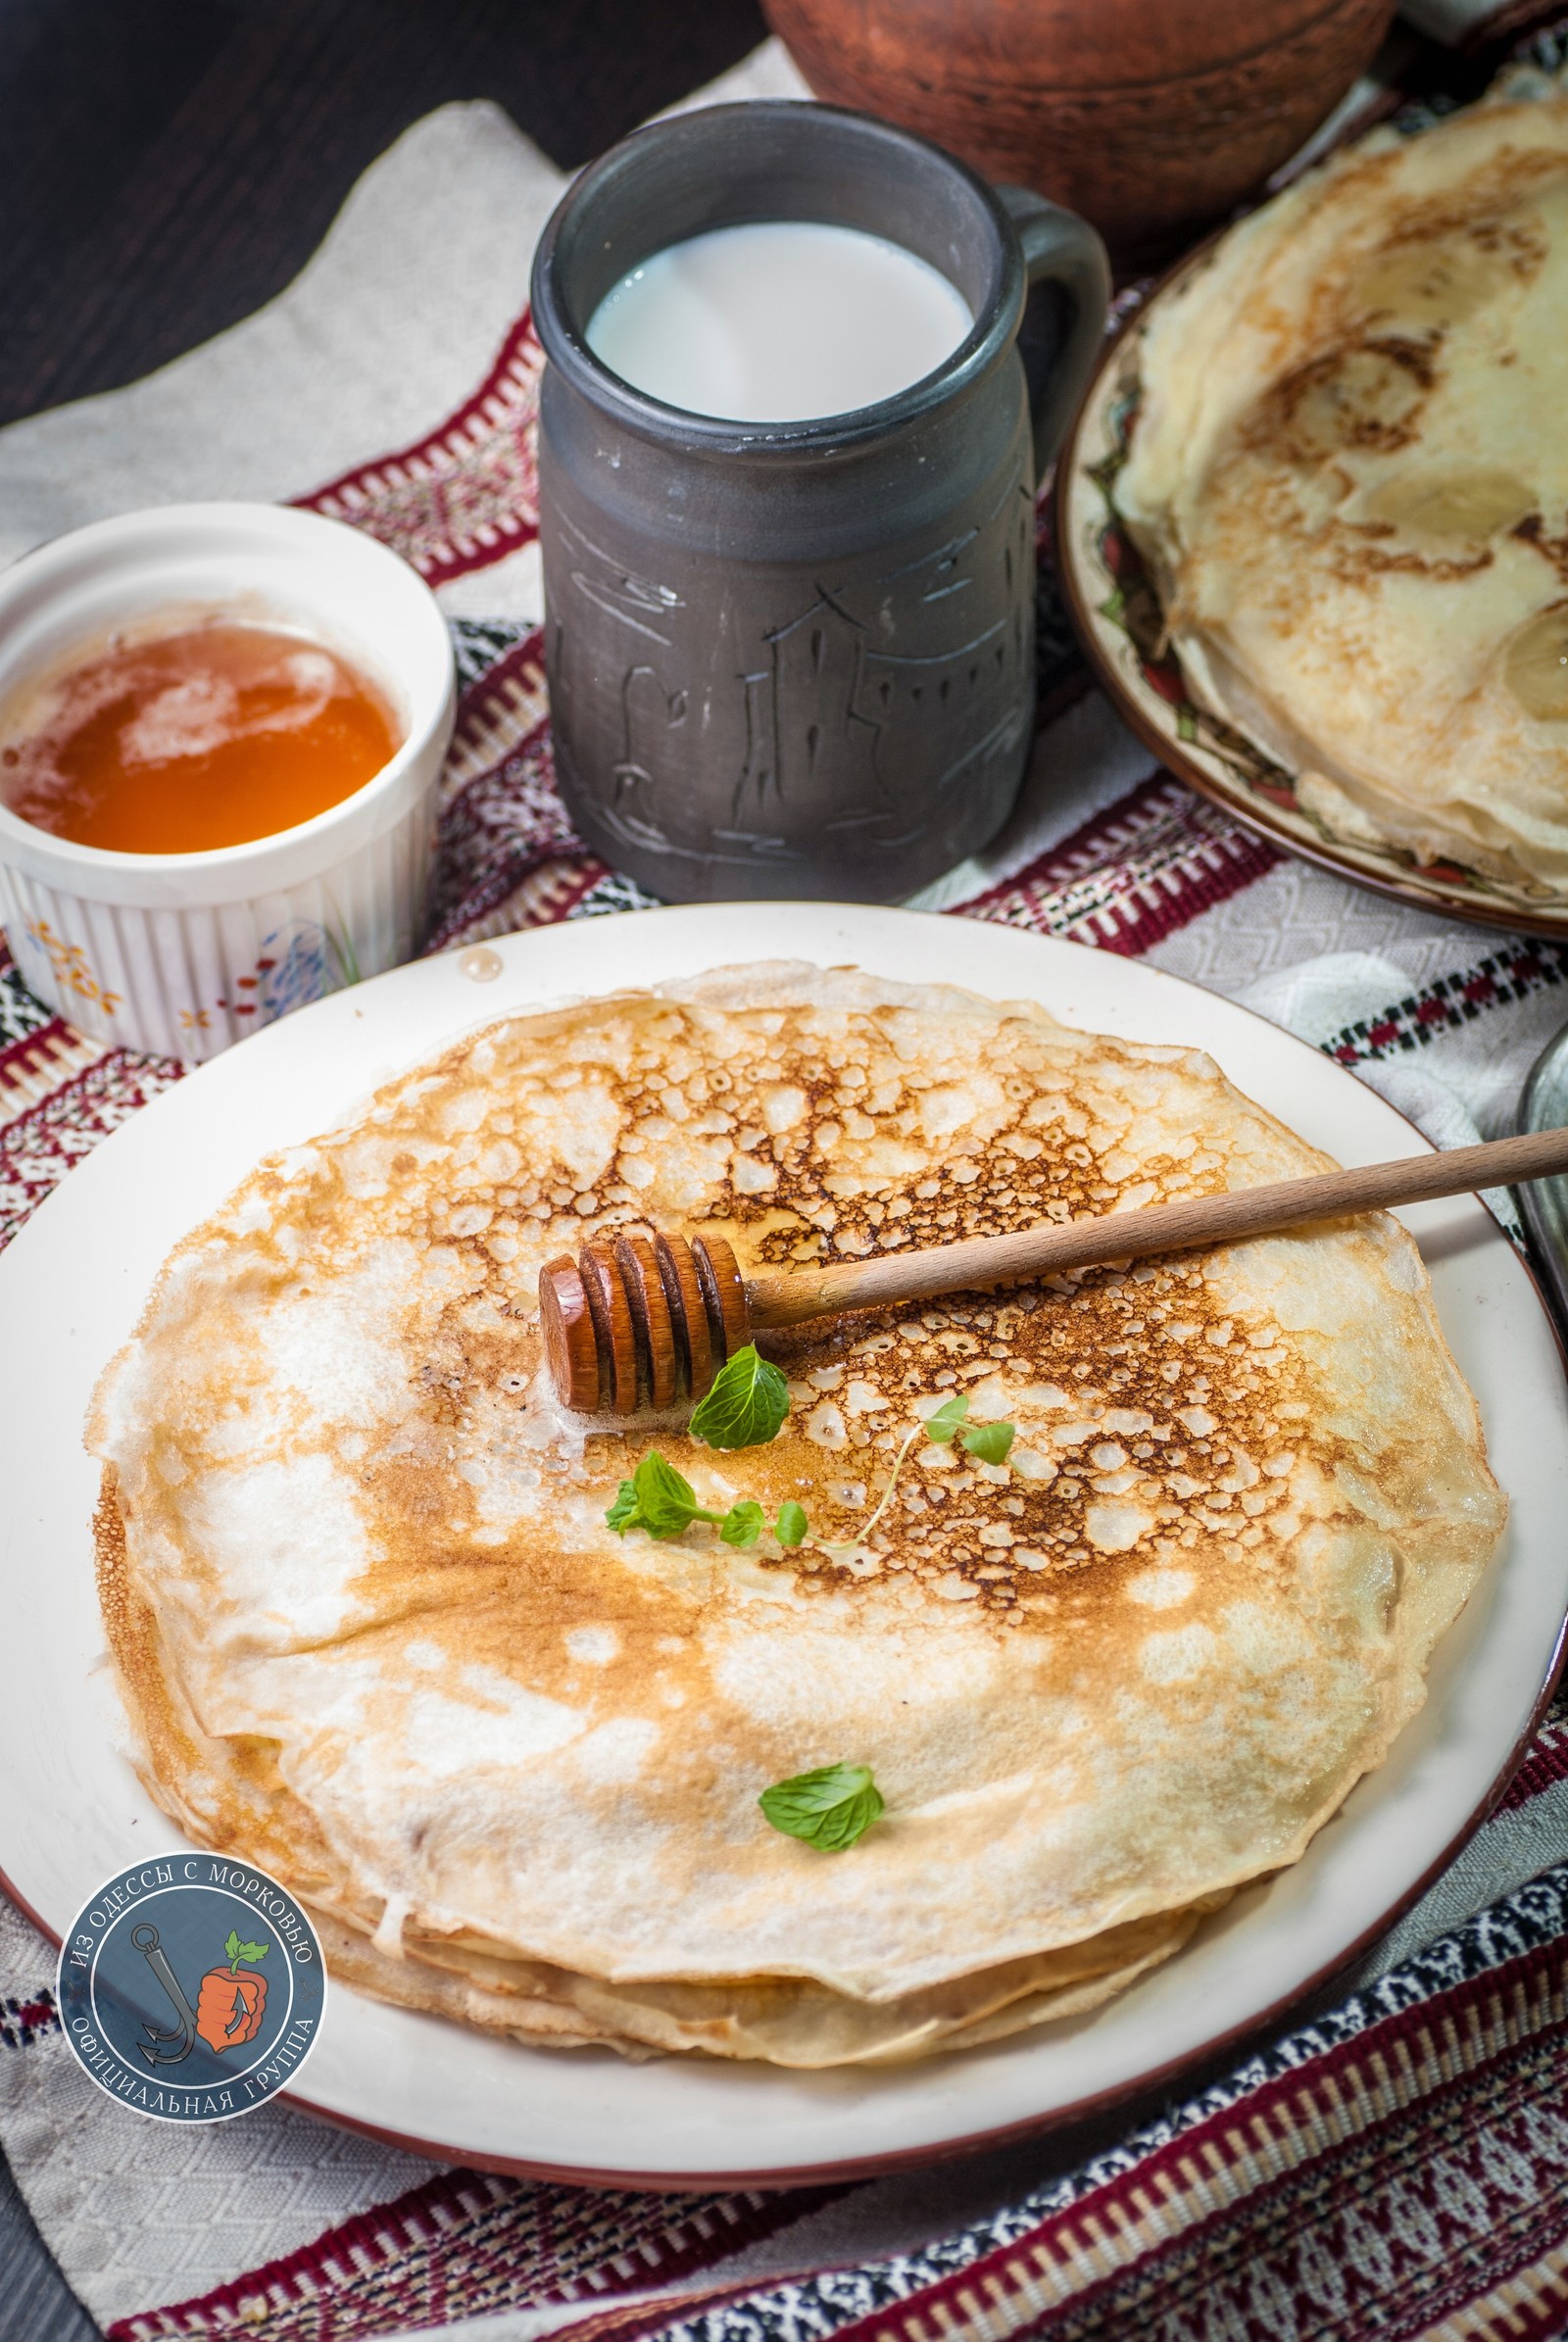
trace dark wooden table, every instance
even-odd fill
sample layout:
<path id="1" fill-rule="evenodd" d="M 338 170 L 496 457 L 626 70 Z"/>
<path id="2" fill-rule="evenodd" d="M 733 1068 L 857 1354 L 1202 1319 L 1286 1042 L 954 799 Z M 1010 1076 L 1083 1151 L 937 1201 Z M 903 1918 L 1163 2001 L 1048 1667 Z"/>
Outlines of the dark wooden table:
<path id="1" fill-rule="evenodd" d="M 497 100 L 560 167 L 576 168 L 642 120 L 735 63 L 765 35 L 756 0 L 0 0 L 0 421 L 127 382 L 245 316 L 283 287 L 313 252 L 356 177 L 411 122 L 451 99 Z"/>
<path id="2" fill-rule="evenodd" d="M 482 97 L 499 102 L 559 167 L 577 167 L 651 114 L 736 63 L 765 35 L 756 0 L 0 0 L 0 422 L 130 381 L 244 317 L 280 290 L 310 257 L 359 173 L 408 125 L 445 101 Z M 96 2331 L 45 2252 L 0 2156 L 0 2327 L 8 2342 L 90 2342 Z"/>

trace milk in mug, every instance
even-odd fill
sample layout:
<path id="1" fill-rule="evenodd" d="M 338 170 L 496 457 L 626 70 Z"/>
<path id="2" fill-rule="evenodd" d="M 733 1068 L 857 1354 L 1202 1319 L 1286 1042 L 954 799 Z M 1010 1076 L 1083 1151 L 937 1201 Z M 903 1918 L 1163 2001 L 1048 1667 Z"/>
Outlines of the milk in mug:
<path id="1" fill-rule="evenodd" d="M 713 230 L 667 247 L 633 268 L 598 303 L 585 332 L 589 348 L 609 368 L 645 394 L 691 413 L 745 422 L 782 422 L 842 414 L 888 399 L 936 369 L 968 335 L 974 320 L 969 306 L 942 271 L 896 242 L 841 225 L 809 221 L 757 221 Z"/>

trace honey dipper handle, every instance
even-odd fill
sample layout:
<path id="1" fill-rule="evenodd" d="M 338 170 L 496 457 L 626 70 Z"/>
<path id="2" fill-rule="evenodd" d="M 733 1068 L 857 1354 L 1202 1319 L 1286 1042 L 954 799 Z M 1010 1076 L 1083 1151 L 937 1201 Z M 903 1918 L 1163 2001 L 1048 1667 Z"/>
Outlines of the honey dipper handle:
<path id="1" fill-rule="evenodd" d="M 1021 1232 L 750 1280 L 747 1289 L 754 1327 L 778 1328 L 844 1311 L 899 1304 L 954 1291 L 1018 1282 L 1101 1263 L 1275 1233 L 1307 1223 L 1568 1172 L 1568 1127 L 1268 1185 L 1032 1228 Z"/>

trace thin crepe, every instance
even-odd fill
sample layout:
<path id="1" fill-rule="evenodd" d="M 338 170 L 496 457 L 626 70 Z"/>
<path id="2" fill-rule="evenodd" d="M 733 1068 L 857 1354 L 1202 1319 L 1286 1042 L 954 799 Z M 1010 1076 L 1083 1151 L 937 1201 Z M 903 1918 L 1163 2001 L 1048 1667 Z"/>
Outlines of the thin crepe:
<path id="1" fill-rule="evenodd" d="M 338 1928 L 339 1967 L 368 1989 L 535 2038 L 702 2050 L 807 2065 L 918 2054 L 1085 2008 L 1181 1945 L 1202 1910 L 1298 1854 L 1423 1700 L 1426 1660 L 1494 1548 L 1504 1518 L 1472 1400 L 1446 1352 L 1418 1255 L 1389 1218 L 828 1328 L 794 1340 L 791 1419 L 772 1445 L 720 1455 L 689 1439 L 679 1419 L 628 1428 L 564 1415 L 542 1378 L 533 1284 L 540 1261 L 597 1227 L 714 1228 L 751 1262 L 850 1255 L 1288 1176 L 1324 1162 L 1198 1055 L 1074 1033 L 1031 1006 L 777 964 L 505 1020 L 389 1087 L 338 1132 L 265 1165 L 172 1257 L 133 1342 L 103 1377 L 88 1436 L 105 1466 L 103 1594 L 144 1779 L 193 1835 L 271 1868 Z M 658 1444 L 710 1505 L 803 1503 L 813 1541 L 733 1551 L 701 1527 L 670 1542 L 611 1533 L 604 1510 L 647 1447 Z M 768 1782 L 838 1760 L 870 1764 L 888 1811 L 852 1851 L 827 1855 L 770 1830 L 756 1801 Z M 956 1389 L 1018 1435 L 1004 1466 L 922 1442 L 865 1549 L 830 1555 L 864 1520 L 906 1430 Z"/>
<path id="2" fill-rule="evenodd" d="M 1205 261 L 1154 307 L 1138 348 L 1142 402 L 1115 500 L 1151 564 L 1174 645 L 1195 698 L 1241 727 L 1298 776 L 1297 798 L 1338 837 L 1403 848 L 1422 863 L 1452 859 L 1541 895 L 1568 888 L 1568 442 L 1559 421 L 1568 411 L 1568 92 L 1537 75 L 1409 139 L 1383 129 L 1324 165 L 1222 237 Z"/>

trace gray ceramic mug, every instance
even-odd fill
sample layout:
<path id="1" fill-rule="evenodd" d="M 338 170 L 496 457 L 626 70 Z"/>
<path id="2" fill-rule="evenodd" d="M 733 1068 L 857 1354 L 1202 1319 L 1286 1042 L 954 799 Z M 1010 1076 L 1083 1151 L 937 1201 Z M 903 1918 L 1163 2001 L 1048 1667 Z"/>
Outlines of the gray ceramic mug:
<path id="1" fill-rule="evenodd" d="M 822 105 L 764 102 L 704 110 L 638 131 L 579 176 L 549 222 L 534 265 L 533 317 L 548 360 L 540 395 L 539 468 L 549 677 L 560 789 L 581 834 L 604 858 L 666 901 L 763 897 L 894 901 L 915 891 L 993 837 L 1012 805 L 1031 748 L 1034 701 L 1034 490 L 1085 384 L 1101 343 L 1109 283 L 1102 246 L 1086 222 L 1023 189 L 994 189 L 931 143 L 872 119 Z M 755 220 L 804 220 L 855 226 L 902 244 L 949 275 L 968 302 L 975 326 L 941 367 L 893 398 L 844 415 L 781 423 L 743 423 L 685 413 L 632 388 L 588 350 L 584 330 L 604 294 L 654 252 L 703 231 Z M 1030 378 L 1018 344 L 1032 287 L 1051 288 L 1030 310 Z"/>

